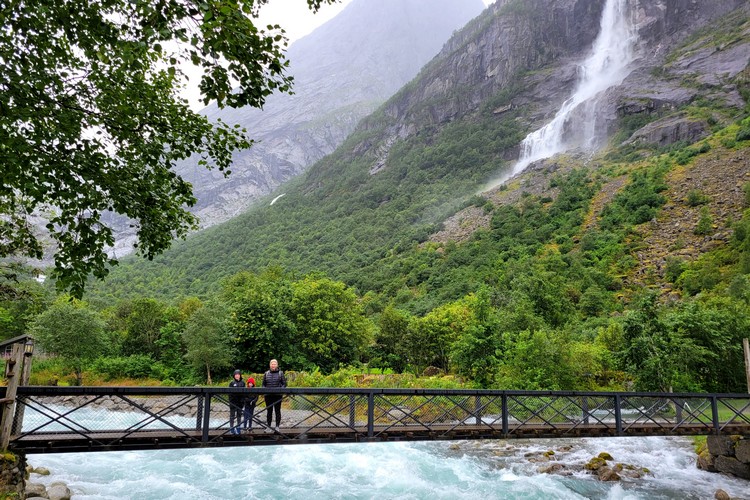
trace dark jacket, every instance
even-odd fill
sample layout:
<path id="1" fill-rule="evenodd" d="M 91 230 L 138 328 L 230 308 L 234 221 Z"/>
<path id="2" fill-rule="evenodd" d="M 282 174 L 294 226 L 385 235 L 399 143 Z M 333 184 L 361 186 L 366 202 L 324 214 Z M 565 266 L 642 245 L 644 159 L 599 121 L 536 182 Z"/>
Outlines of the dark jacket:
<path id="1" fill-rule="evenodd" d="M 273 388 L 283 388 L 287 387 L 287 383 L 283 371 L 279 370 L 273 371 L 269 370 L 265 372 L 262 383 L 262 387 Z"/>
<path id="2" fill-rule="evenodd" d="M 245 395 L 244 399 L 244 403 L 246 406 L 250 406 L 254 405 L 257 401 L 258 397 L 258 395 L 251 392 L 249 393 L 251 394 Z M 255 387 L 251 388 L 248 387 L 248 391 L 252 391 Z"/>
<path id="3" fill-rule="evenodd" d="M 233 393 L 229 395 L 229 403 L 235 406 L 240 407 L 244 404 L 245 395 L 240 393 Z M 245 388 L 245 383 L 242 379 L 238 381 L 233 379 L 229 384 L 229 387 L 238 387 Z"/>

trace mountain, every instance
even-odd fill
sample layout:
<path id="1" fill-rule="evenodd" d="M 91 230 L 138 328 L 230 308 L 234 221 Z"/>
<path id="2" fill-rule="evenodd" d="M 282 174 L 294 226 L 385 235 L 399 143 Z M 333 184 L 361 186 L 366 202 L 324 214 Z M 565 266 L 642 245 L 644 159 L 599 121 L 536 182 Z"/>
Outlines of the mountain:
<path id="1" fill-rule="evenodd" d="M 195 235 L 152 262 L 129 260 L 120 266 L 96 294 L 127 296 L 132 294 L 203 295 L 219 288 L 222 277 L 275 264 L 294 272 L 323 271 L 371 295 L 371 307 L 377 311 L 390 301 L 421 314 L 489 284 L 502 297 L 516 286 L 513 278 L 531 271 L 546 254 L 557 252 L 560 260 L 543 264 L 579 270 L 559 283 L 561 289 L 537 299 L 532 275 L 519 293 L 544 312 L 545 299 L 562 301 L 574 312 L 594 284 L 611 305 L 625 294 L 623 287 L 665 283 L 666 256 L 653 262 L 642 246 L 648 239 L 644 223 L 659 224 L 659 210 L 666 202 L 686 206 L 678 197 L 689 192 L 677 185 L 689 177 L 696 201 L 704 190 L 716 195 L 706 206 L 717 227 L 742 218 L 742 184 L 748 177 L 746 123 L 750 93 L 750 6 L 743 0 L 718 0 L 709 4 L 687 0 L 617 0 L 633 29 L 635 57 L 622 81 L 598 93 L 595 98 L 596 134 L 608 141 L 589 149 L 574 141 L 565 155 L 538 161 L 504 184 L 492 182 L 513 172 L 523 138 L 551 121 L 582 82 L 581 69 L 600 35 L 604 8 L 615 0 L 499 0 L 454 35 L 414 79 L 364 119 L 335 151 L 283 187 L 277 203 L 255 207 L 233 220 Z M 590 101 L 572 111 L 563 127 L 562 138 L 577 134 Z M 726 160 L 737 165 L 723 189 L 706 186 L 722 176 Z M 684 255 L 680 264 L 686 272 L 711 244 Z M 718 231 L 712 247 L 729 248 L 732 231 Z M 691 178 L 689 168 L 699 168 L 702 185 Z M 544 320 L 557 327 L 563 320 L 551 314 Z M 686 223 L 679 231 L 694 234 L 695 227 Z M 684 285 L 682 293 L 694 293 L 696 286 Z M 701 202 L 690 208 L 697 217 Z"/>
<path id="2" fill-rule="evenodd" d="M 175 172 L 191 183 L 198 202 L 191 210 L 200 217 L 201 227 L 208 227 L 240 214 L 256 201 L 334 150 L 354 128 L 360 119 L 367 115 L 417 74 L 418 70 L 437 53 L 453 31 L 461 27 L 485 8 L 482 0 L 354 0 L 337 16 L 290 46 L 287 55 L 290 62 L 289 72 L 294 78 L 293 95 L 275 94 L 269 96 L 263 110 L 254 108 L 218 109 L 214 104 L 201 111 L 208 116 L 244 126 L 257 144 L 235 155 L 231 177 L 198 166 L 196 158 L 178 164 Z M 116 254 L 120 256 L 129 252 L 135 237 L 134 230 L 121 219 L 113 218 L 108 221 L 116 226 Z"/>

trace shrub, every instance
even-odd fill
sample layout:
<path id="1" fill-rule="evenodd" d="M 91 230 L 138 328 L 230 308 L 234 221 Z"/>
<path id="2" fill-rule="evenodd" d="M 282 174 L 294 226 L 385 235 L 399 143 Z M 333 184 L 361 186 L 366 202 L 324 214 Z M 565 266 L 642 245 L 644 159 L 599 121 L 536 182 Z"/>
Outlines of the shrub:
<path id="1" fill-rule="evenodd" d="M 700 213 L 700 217 L 696 227 L 694 230 L 694 234 L 699 235 L 707 235 L 711 233 L 713 229 L 713 220 L 708 207 L 703 207 Z"/>
<path id="2" fill-rule="evenodd" d="M 100 357 L 92 364 L 91 369 L 103 376 L 108 380 L 125 377 L 130 378 L 145 378 L 153 376 L 160 379 L 163 374 L 163 366 L 159 363 L 155 363 L 151 357 L 146 355 L 132 355 L 127 357 Z"/>
<path id="3" fill-rule="evenodd" d="M 697 206 L 702 205 L 710 201 L 710 197 L 702 193 L 701 191 L 695 189 L 689 191 L 687 197 L 686 201 L 689 207 L 693 207 Z"/>

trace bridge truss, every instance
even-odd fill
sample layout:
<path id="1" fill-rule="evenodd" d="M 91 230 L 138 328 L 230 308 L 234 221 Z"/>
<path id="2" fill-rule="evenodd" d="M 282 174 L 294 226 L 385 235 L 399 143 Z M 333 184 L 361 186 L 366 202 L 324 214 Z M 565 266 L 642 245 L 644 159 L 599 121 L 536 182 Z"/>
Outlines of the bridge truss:
<path id="1" fill-rule="evenodd" d="M 94 451 L 317 443 L 489 439 L 671 435 L 750 434 L 750 394 L 701 394 L 456 390 L 291 388 L 283 390 L 251 389 L 259 398 L 252 414 L 252 431 L 232 434 L 229 421 L 230 394 L 248 393 L 246 389 L 185 387 L 179 388 L 149 387 L 52 387 L 31 386 L 18 388 L 10 449 L 29 453 Z M 282 394 L 282 423 L 278 430 L 266 427 L 265 394 Z"/>

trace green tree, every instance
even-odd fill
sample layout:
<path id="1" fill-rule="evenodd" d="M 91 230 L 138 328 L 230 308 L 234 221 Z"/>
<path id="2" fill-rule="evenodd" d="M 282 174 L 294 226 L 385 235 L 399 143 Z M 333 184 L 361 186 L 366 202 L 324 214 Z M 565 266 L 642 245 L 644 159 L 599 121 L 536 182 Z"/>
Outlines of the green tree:
<path id="1" fill-rule="evenodd" d="M 746 380 L 744 374 L 744 364 L 742 348 L 742 340 L 750 329 L 750 313 L 745 302 L 727 297 L 712 297 L 701 301 L 695 300 L 681 304 L 665 316 L 665 321 L 675 334 L 701 349 L 701 356 L 692 356 L 690 364 L 686 367 L 697 385 L 696 389 L 711 392 L 743 392 L 746 388 Z"/>
<path id="2" fill-rule="evenodd" d="M 29 323 L 49 305 L 49 294 L 41 284 L 32 279 L 27 270 L 17 266 L 0 264 L 0 339 L 9 339 L 26 333 Z"/>
<path id="3" fill-rule="evenodd" d="M 685 333 L 683 328 L 675 329 L 670 327 L 665 319 L 657 302 L 657 294 L 649 293 L 639 299 L 634 309 L 627 312 L 623 324 L 623 334 L 624 350 L 622 354 L 626 369 L 635 376 L 638 389 L 666 392 L 671 389 L 680 390 L 700 390 L 697 374 L 694 370 L 704 360 L 710 363 L 711 355 L 706 348 Z"/>
<path id="4" fill-rule="evenodd" d="M 464 326 L 463 331 L 451 346 L 451 361 L 459 373 L 469 376 L 483 386 L 487 387 L 494 378 L 499 361 L 497 355 L 500 347 L 498 333 L 498 322 L 490 302 L 489 290 L 484 288 L 477 293 L 469 296 L 463 301 L 468 305 L 471 314 Z"/>
<path id="5" fill-rule="evenodd" d="M 383 311 L 379 317 L 377 323 L 378 329 L 375 334 L 375 343 L 372 349 L 373 358 L 372 363 L 377 366 L 390 368 L 399 373 L 404 371 L 407 364 L 408 352 L 404 349 L 403 342 L 408 333 L 409 324 L 411 319 L 409 314 L 396 308 L 392 305 L 388 305 Z"/>
<path id="6" fill-rule="evenodd" d="M 272 91 L 288 91 L 293 80 L 285 74 L 288 63 L 283 52 L 288 42 L 278 25 L 259 30 L 255 24 L 261 7 L 270 0 L 109 0 L 101 3 L 87 0 L 40 0 L 33 2 L 7 1 L 0 5 L 0 123 L 0 257 L 11 255 L 42 256 L 42 244 L 28 221 L 33 211 L 53 207 L 47 228 L 56 243 L 55 270 L 58 285 L 81 297 L 89 274 L 102 278 L 107 274 L 107 265 L 116 263 L 104 251 L 113 244 L 112 230 L 101 216 L 108 211 L 123 214 L 136 222 L 139 252 L 150 258 L 169 247 L 174 236 L 183 236 L 197 221 L 184 207 L 195 204 L 190 185 L 171 171 L 176 162 L 195 154 L 205 166 L 228 173 L 233 151 L 251 146 L 243 130 L 194 112 L 177 93 L 187 80 L 181 68 L 192 63 L 203 71 L 199 86 L 204 104 L 214 100 L 219 107 L 261 106 Z M 307 0 L 312 10 L 335 0 Z"/>
<path id="7" fill-rule="evenodd" d="M 159 358 L 159 347 L 157 343 L 160 337 L 162 327 L 167 323 L 166 313 L 167 309 L 165 305 L 156 299 L 146 298 L 139 298 L 130 303 L 125 321 L 126 325 L 126 334 L 122 346 L 123 355 L 140 354 L 150 355 L 155 360 Z"/>
<path id="8" fill-rule="evenodd" d="M 238 364 L 256 371 L 263 371 L 271 358 L 277 359 L 288 369 L 304 368 L 304 364 L 295 347 L 296 326 L 289 316 L 288 306 L 292 299 L 293 294 L 291 282 L 280 269 L 270 269 L 259 275 L 242 271 L 225 282 L 222 298 L 230 307 L 230 331 L 236 350 Z"/>
<path id="9" fill-rule="evenodd" d="M 187 321 L 182 337 L 186 346 L 185 358 L 197 370 L 205 370 L 207 383 L 212 385 L 212 370 L 230 366 L 233 356 L 228 325 L 228 312 L 225 306 L 217 302 L 212 302 L 196 310 Z"/>
<path id="10" fill-rule="evenodd" d="M 451 366 L 451 348 L 464 332 L 469 322 L 472 318 L 472 312 L 465 302 L 457 301 L 434 309 L 426 315 L 411 322 L 408 335 L 405 340 L 409 355 L 409 362 L 413 369 L 419 374 L 428 366 L 434 366 L 447 372 Z"/>
<path id="11" fill-rule="evenodd" d="M 701 208 L 700 213 L 699 219 L 695 228 L 693 232 L 697 235 L 707 235 L 711 233 L 713 229 L 713 219 L 710 212 L 709 208 L 705 206 Z"/>
<path id="12" fill-rule="evenodd" d="M 74 371 L 77 384 L 82 385 L 82 373 L 86 364 L 104 352 L 106 348 L 104 333 L 104 321 L 97 313 L 89 309 L 85 303 L 67 298 L 63 296 L 35 319 L 31 326 L 31 332 L 39 342 L 46 352 L 57 355 Z"/>
<path id="13" fill-rule="evenodd" d="M 362 354 L 372 340 L 374 326 L 369 319 L 365 317 L 362 305 L 354 291 L 343 283 L 316 275 L 311 275 L 293 284 L 293 297 L 290 306 L 290 315 L 296 326 L 299 349 L 308 362 L 328 374 L 343 365 L 359 362 Z"/>

